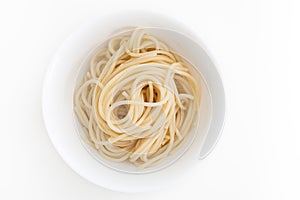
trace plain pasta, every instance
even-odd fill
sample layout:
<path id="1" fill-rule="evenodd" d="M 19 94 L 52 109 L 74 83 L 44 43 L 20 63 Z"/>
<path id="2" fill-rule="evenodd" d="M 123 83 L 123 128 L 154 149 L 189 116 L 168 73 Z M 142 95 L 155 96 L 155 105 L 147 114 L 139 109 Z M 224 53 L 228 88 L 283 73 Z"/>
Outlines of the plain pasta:
<path id="1" fill-rule="evenodd" d="M 105 158 L 117 162 L 128 161 L 142 168 L 152 166 L 172 153 L 181 145 L 189 133 L 196 115 L 197 110 L 200 104 L 200 86 L 193 76 L 187 63 L 176 54 L 170 50 L 168 46 L 141 29 L 136 29 L 129 34 L 110 39 L 105 47 L 95 53 L 90 62 L 90 67 L 83 80 L 74 92 L 74 109 L 78 119 L 86 134 L 87 142 L 92 146 Z"/>

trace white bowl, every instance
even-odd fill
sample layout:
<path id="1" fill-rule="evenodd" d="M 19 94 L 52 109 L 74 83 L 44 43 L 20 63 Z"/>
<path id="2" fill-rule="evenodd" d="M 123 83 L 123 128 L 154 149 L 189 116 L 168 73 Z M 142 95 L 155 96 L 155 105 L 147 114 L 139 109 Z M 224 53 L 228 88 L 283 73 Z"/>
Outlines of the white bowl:
<path id="1" fill-rule="evenodd" d="M 225 112 L 225 98 L 223 85 L 218 72 L 211 58 L 203 44 L 189 28 L 180 23 L 165 16 L 151 13 L 139 12 L 128 12 L 108 16 L 105 18 L 97 18 L 83 26 L 66 40 L 59 49 L 55 55 L 45 78 L 42 101 L 44 121 L 50 138 L 58 152 L 69 166 L 80 175 L 90 181 L 98 185 L 109 189 L 126 192 L 137 192 L 156 189 L 160 188 L 164 185 L 168 185 L 175 180 L 197 162 L 209 154 L 218 140 L 223 124 Z M 167 165 L 163 165 L 155 170 L 143 171 L 147 173 L 138 174 L 123 173 L 122 170 L 114 170 L 114 167 L 108 168 L 92 156 L 83 146 L 76 132 L 77 128 L 73 122 L 73 90 L 79 67 L 90 51 L 103 42 L 113 33 L 125 28 L 136 27 L 155 27 L 151 33 L 159 38 L 170 46 L 174 51 L 183 56 L 196 67 L 201 74 L 203 79 L 202 84 L 202 103 L 200 109 L 200 117 L 195 140 L 189 149 L 185 149 L 181 152 L 183 156 L 170 159 Z"/>

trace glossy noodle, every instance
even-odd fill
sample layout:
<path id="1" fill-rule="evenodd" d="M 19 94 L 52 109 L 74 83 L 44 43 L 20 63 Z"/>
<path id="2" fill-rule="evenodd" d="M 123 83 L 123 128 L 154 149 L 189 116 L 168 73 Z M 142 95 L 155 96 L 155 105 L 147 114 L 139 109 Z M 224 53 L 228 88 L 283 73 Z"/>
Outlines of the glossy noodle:
<path id="1" fill-rule="evenodd" d="M 129 161 L 139 167 L 144 168 L 154 165 L 178 149 L 187 137 L 193 125 L 200 102 L 200 86 L 191 72 L 189 64 L 169 49 L 167 45 L 140 29 L 136 29 L 127 35 L 115 37 L 109 40 L 106 46 L 94 54 L 90 62 L 89 69 L 81 83 L 77 87 L 74 94 L 74 107 L 77 117 L 87 136 L 85 141 L 93 147 L 106 159 L 117 162 Z"/>

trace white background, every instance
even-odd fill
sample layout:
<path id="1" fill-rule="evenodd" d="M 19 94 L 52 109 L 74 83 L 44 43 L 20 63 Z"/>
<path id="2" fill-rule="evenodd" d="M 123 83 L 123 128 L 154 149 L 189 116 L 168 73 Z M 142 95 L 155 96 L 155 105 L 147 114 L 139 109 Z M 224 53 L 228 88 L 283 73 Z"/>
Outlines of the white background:
<path id="1" fill-rule="evenodd" d="M 165 1 L 161 0 L 142 1 L 138 0 L 109 1 L 91 0 L 54 0 L 50 1 L 26 0 L 6 1 L 0 0 L 0 120 L 1 124 L 0 135 L 0 199 L 131 199 L 216 199 L 300 199 L 300 61 L 300 7 L 298 1 L 256 0 Z M 96 186 L 81 178 L 65 164 L 55 150 L 48 137 L 44 126 L 41 111 L 41 96 L 42 84 L 46 70 L 53 54 L 66 37 L 94 16 L 104 15 L 109 13 L 129 9 L 139 9 L 165 13 L 189 25 L 202 39 L 216 59 L 225 84 L 227 100 L 227 117 L 223 135 L 213 153 L 198 165 L 199 170 L 195 172 L 194 176 L 177 183 L 175 187 L 156 192 L 133 194 L 116 193 Z"/>

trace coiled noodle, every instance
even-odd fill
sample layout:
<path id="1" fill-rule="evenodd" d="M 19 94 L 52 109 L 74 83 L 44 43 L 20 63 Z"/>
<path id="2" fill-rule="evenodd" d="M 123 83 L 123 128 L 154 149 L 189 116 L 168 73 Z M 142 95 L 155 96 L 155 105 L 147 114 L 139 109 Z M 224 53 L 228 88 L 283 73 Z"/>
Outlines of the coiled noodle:
<path id="1" fill-rule="evenodd" d="M 179 147 L 190 132 L 200 101 L 199 84 L 192 75 L 186 62 L 169 49 L 167 45 L 140 29 L 136 29 L 128 35 L 115 37 L 109 40 L 107 45 L 92 57 L 89 69 L 80 85 L 76 89 L 74 95 L 74 107 L 77 117 L 87 136 L 86 141 L 100 153 L 105 158 L 117 162 L 128 161 L 142 168 L 151 166 L 169 155 Z"/>

